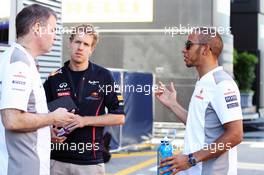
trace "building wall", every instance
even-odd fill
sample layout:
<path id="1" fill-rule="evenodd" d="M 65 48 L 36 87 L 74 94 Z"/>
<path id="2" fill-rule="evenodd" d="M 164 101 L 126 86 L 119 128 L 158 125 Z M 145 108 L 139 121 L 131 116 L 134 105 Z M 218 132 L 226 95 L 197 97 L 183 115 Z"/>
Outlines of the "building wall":
<path id="1" fill-rule="evenodd" d="M 230 11 L 223 12 L 223 8 L 219 10 L 219 2 L 215 0 L 165 0 L 154 0 L 154 15 L 152 23 L 95 23 L 94 25 L 103 31 L 100 34 L 100 40 L 92 57 L 92 61 L 106 67 L 126 69 L 132 71 L 153 72 L 156 76 L 156 81 L 161 80 L 168 84 L 173 81 L 178 91 L 178 99 L 187 109 L 197 77 L 196 71 L 192 68 L 186 68 L 181 51 L 187 38 L 187 35 L 177 35 L 173 37 L 165 33 L 164 28 L 184 26 L 214 26 L 212 25 L 227 27 L 229 26 L 229 19 Z M 233 70 L 232 65 L 233 39 L 232 35 L 222 36 L 225 43 L 223 54 L 221 55 L 220 62 L 227 70 L 231 75 Z M 174 115 L 156 101 L 155 104 L 155 112 L 154 121 L 175 121 Z M 69 58 L 68 45 L 68 36 L 64 34 L 63 41 L 63 57 L 64 61 Z M 230 4 L 230 0 L 223 0 L 225 6 L 225 11 Z M 79 25 L 80 24 L 62 24 L 68 27 Z M 131 29 L 118 32 L 117 29 Z"/>
<path id="2" fill-rule="evenodd" d="M 52 8 L 56 13 L 58 17 L 58 19 L 57 24 L 59 28 L 61 25 L 61 0 L 45 0 L 41 1 L 33 0 L 11 0 L 12 4 L 11 8 L 12 8 L 11 12 L 10 21 L 10 32 L 9 36 L 11 36 L 10 39 L 9 43 L 11 43 L 15 41 L 15 22 L 14 22 L 16 14 L 24 7 L 31 4 L 36 3 Z M 52 71 L 61 67 L 62 43 L 62 36 L 61 34 L 57 34 L 55 40 L 55 42 L 52 48 L 51 52 L 38 57 L 38 61 L 40 66 L 40 72 L 42 81 L 44 81 L 51 71 Z M 0 52 L 3 51 L 9 47 L 9 45 L 0 45 Z"/>
<path id="3" fill-rule="evenodd" d="M 233 0 L 231 8 L 232 15 L 231 20 L 232 32 L 234 36 L 234 47 L 239 51 L 247 51 L 254 54 L 258 57 L 259 61 L 258 65 L 256 67 L 256 78 L 253 87 L 252 87 L 255 92 L 254 99 L 254 105 L 263 109 L 264 105 L 264 70 L 260 68 L 264 66 L 264 34 L 264 0 L 253 0 L 249 1 Z"/>
<path id="4" fill-rule="evenodd" d="M 132 71 L 136 71 L 151 72 L 156 75 L 156 81 L 162 80 L 167 84 L 173 80 L 178 91 L 178 99 L 187 109 L 197 76 L 196 71 L 192 68 L 186 68 L 182 57 L 181 50 L 188 35 L 179 35 L 172 37 L 164 32 L 164 28 L 184 26 L 229 26 L 229 12 L 219 12 L 218 6 L 220 1 L 214 0 L 176 0 L 153 0 L 154 4 L 153 9 L 154 13 L 153 22 L 149 23 L 99 23 L 93 24 L 101 29 L 107 29 L 107 32 L 100 32 L 100 41 L 92 57 L 92 61 L 106 67 L 126 69 Z M 51 71 L 55 70 L 61 66 L 61 54 L 63 54 L 63 62 L 69 58 L 68 45 L 68 35 L 64 35 L 58 34 L 51 53 L 49 53 L 39 57 L 40 70 L 42 81 L 46 78 Z M 11 0 L 16 2 L 16 7 L 15 14 L 25 6 L 36 2 L 50 7 L 56 11 L 59 18 L 58 23 L 59 28 L 61 24 L 61 0 L 47 0 L 43 1 L 27 0 Z M 225 44 L 223 53 L 220 59 L 220 63 L 232 74 L 232 58 L 233 40 L 232 36 L 223 36 Z M 156 101 L 154 121 L 175 121 L 174 115 Z M 124 31 L 119 33 L 115 31 L 117 29 L 133 29 L 129 32 Z M 7 46 L 0 46 L 0 51 L 5 49 Z M 79 24 L 64 24 L 64 26 L 71 26 Z M 229 2 L 229 0 L 222 0 L 223 3 Z M 63 50 L 62 47 L 62 38 L 63 40 Z M 143 29 L 146 31 L 138 30 L 138 29 Z"/>
<path id="5" fill-rule="evenodd" d="M 10 45 L 0 44 L 0 53 L 6 50 L 9 46 Z"/>

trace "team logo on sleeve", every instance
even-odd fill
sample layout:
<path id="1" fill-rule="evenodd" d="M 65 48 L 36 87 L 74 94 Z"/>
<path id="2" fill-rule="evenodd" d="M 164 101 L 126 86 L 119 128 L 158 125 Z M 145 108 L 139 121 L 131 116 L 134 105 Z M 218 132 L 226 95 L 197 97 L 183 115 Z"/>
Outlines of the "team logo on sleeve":
<path id="1" fill-rule="evenodd" d="M 15 84 L 22 85 L 26 85 L 26 82 L 17 80 L 13 80 L 12 83 Z"/>
<path id="2" fill-rule="evenodd" d="M 228 90 L 223 94 L 226 95 L 230 95 L 235 94 L 235 91 L 230 89 L 226 89 Z"/>
<path id="3" fill-rule="evenodd" d="M 26 89 L 26 82 L 24 81 L 16 80 L 12 80 L 12 84 L 13 84 L 11 89 L 15 91 L 19 91 L 24 92 Z"/>
<path id="4" fill-rule="evenodd" d="M 119 106 L 124 106 L 124 100 L 122 95 L 120 94 L 121 95 L 117 95 L 117 96 L 119 102 Z"/>
<path id="5" fill-rule="evenodd" d="M 15 77 L 25 79 L 26 78 L 25 74 L 24 76 L 22 72 L 17 72 L 19 73 L 12 75 Z"/>
<path id="6" fill-rule="evenodd" d="M 122 95 L 118 95 L 118 97 L 117 95 L 118 101 L 123 101 L 123 96 Z"/>
<path id="7" fill-rule="evenodd" d="M 237 96 L 235 95 L 231 95 L 233 96 L 227 96 L 226 95 L 225 100 L 227 103 L 230 102 L 237 101 Z"/>
<path id="8" fill-rule="evenodd" d="M 230 109 L 231 108 L 238 107 L 240 105 L 238 104 L 240 103 L 237 102 L 233 103 L 227 104 L 227 108 Z"/>

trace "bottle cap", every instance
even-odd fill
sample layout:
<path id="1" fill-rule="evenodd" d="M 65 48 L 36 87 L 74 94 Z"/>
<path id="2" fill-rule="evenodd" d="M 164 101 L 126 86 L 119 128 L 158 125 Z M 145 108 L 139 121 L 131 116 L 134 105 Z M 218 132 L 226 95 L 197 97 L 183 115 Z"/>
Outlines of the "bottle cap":
<path id="1" fill-rule="evenodd" d="M 166 142 L 169 142 L 169 140 L 167 136 L 165 136 L 163 140 Z"/>

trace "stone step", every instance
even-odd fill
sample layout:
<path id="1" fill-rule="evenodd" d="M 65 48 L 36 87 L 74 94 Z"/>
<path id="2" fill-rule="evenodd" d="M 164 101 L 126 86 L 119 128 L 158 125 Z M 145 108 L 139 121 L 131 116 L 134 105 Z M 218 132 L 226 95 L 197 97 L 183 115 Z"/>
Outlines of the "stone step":
<path id="1" fill-rule="evenodd" d="M 258 119 L 251 120 L 247 120 L 243 121 L 243 124 L 246 126 L 257 126 L 264 127 L 264 118 L 256 118 Z"/>
<path id="2" fill-rule="evenodd" d="M 245 114 L 249 114 L 256 113 L 257 109 L 256 111 L 256 106 L 252 106 L 250 107 L 246 107 L 242 108 L 242 113 Z"/>
<path id="3" fill-rule="evenodd" d="M 248 114 L 243 114 L 243 120 L 247 120 L 258 119 L 259 118 L 259 114 L 257 113 L 246 113 Z"/>
<path id="4" fill-rule="evenodd" d="M 173 122 L 154 122 L 153 129 L 153 138 L 160 139 L 164 138 L 166 135 L 169 139 L 182 138 L 184 137 L 185 125 L 183 123 Z"/>

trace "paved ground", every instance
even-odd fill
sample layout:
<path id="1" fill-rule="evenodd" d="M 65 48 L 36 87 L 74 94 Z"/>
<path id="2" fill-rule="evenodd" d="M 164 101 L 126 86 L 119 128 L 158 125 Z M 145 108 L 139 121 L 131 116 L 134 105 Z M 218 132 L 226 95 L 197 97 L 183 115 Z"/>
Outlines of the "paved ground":
<path id="1" fill-rule="evenodd" d="M 251 131 L 245 133 L 245 138 L 242 144 L 238 145 L 238 175 L 264 175 L 264 130 L 260 131 Z M 106 164 L 106 170 L 109 175 L 152 175 L 156 174 L 156 152 L 152 151 L 146 151 L 144 152 L 138 152 L 117 154 L 113 154 L 113 158 L 110 162 Z"/>

